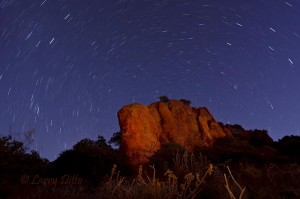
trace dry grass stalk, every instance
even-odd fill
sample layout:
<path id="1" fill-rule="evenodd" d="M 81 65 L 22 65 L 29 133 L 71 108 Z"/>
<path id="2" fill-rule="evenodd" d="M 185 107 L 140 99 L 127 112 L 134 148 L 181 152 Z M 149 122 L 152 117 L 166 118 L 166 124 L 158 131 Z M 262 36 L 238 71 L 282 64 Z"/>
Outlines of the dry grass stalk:
<path id="1" fill-rule="evenodd" d="M 182 157 L 176 156 L 174 162 L 177 164 L 175 168 L 182 168 L 187 174 L 183 176 L 181 184 L 178 179 L 179 177 L 175 175 L 173 171 L 168 170 L 164 173 L 165 179 L 163 180 L 158 179 L 156 175 L 156 170 L 153 164 L 149 166 L 153 171 L 151 175 L 149 175 L 144 171 L 142 166 L 139 167 L 138 175 L 132 180 L 125 180 L 125 177 L 121 177 L 116 165 L 113 166 L 110 176 L 104 187 L 104 197 L 109 198 L 136 198 L 140 199 L 145 198 L 158 198 L 171 199 L 175 198 L 179 199 L 193 199 L 199 197 L 202 190 L 203 190 L 205 182 L 208 176 L 211 176 L 214 172 L 218 172 L 218 168 L 211 164 L 203 165 L 203 162 L 199 163 L 194 161 L 193 156 L 186 153 Z M 232 180 L 240 190 L 239 198 L 241 199 L 245 191 L 237 182 L 233 176 L 228 166 L 227 169 Z M 225 175 L 225 186 L 229 194 L 232 199 L 236 198 L 231 190 L 227 176 Z M 194 166 L 201 166 L 201 168 L 196 171 Z"/>
<path id="2" fill-rule="evenodd" d="M 246 189 L 245 186 L 243 189 L 241 186 L 235 179 L 232 174 L 228 166 L 226 167 L 229 173 L 231 178 L 235 184 L 237 187 L 238 185 L 238 187 L 240 191 L 239 197 L 237 198 L 242 199 Z M 228 192 L 231 199 L 235 199 L 238 197 L 235 197 L 230 187 L 229 182 L 227 178 L 226 174 L 224 174 L 225 182 L 226 182 L 225 186 Z"/>

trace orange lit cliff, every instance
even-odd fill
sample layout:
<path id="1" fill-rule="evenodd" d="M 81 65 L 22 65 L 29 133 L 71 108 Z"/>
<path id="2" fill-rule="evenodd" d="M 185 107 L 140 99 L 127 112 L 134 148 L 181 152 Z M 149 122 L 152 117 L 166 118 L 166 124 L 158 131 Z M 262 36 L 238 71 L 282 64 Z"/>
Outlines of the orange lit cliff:
<path id="1" fill-rule="evenodd" d="M 221 127 L 217 121 L 213 117 L 210 113 L 207 108 L 193 108 L 184 101 L 176 100 L 171 100 L 167 102 L 156 102 L 147 106 L 140 104 L 132 104 L 124 106 L 118 113 L 118 117 L 121 131 L 121 141 L 120 149 L 131 165 L 135 166 L 140 164 L 144 164 L 148 162 L 150 157 L 164 144 L 171 143 L 175 143 L 185 147 L 188 150 L 192 151 L 196 146 L 207 147 L 211 147 L 215 139 L 232 134 L 226 127 Z"/>

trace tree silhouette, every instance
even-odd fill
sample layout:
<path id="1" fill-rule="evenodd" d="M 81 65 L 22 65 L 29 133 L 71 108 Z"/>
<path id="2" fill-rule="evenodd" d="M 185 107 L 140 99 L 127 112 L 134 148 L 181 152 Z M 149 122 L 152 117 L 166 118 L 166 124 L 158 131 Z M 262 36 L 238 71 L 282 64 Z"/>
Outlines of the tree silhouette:
<path id="1" fill-rule="evenodd" d="M 255 146 L 261 146 L 266 145 L 271 146 L 273 143 L 273 139 L 268 135 L 268 131 L 266 130 L 260 130 L 257 129 L 253 130 L 249 130 L 250 136 L 249 143 Z"/>
<path id="2" fill-rule="evenodd" d="M 73 149 L 62 152 L 59 156 L 53 163 L 58 175 L 71 174 L 78 175 L 88 181 L 89 185 L 93 187 L 98 185 L 103 177 L 108 174 L 111 170 L 113 164 L 118 164 L 118 158 L 117 153 L 111 146 L 107 144 L 105 138 L 99 135 L 96 141 L 86 138 L 80 141 L 73 146 Z"/>
<path id="3" fill-rule="evenodd" d="M 107 144 L 106 139 L 102 136 L 97 136 L 97 140 L 95 141 L 95 145 L 99 147 L 103 146 L 107 146 Z"/>
<path id="4" fill-rule="evenodd" d="M 300 136 L 290 135 L 292 136 L 285 136 L 281 139 L 278 140 L 275 144 L 275 148 L 281 153 L 285 155 L 300 157 Z"/>
<path id="5" fill-rule="evenodd" d="M 118 147 L 120 146 L 121 138 L 121 132 L 119 131 L 114 133 L 113 134 L 113 135 L 108 142 L 110 144 L 112 144 Z"/>
<path id="6" fill-rule="evenodd" d="M 14 140 L 10 134 L 9 136 L 5 136 L 1 138 L 0 139 L 0 151 L 6 153 L 7 153 L 11 155 L 20 155 L 25 154 L 25 153 L 27 149 L 25 148 L 23 143 L 18 141 Z"/>

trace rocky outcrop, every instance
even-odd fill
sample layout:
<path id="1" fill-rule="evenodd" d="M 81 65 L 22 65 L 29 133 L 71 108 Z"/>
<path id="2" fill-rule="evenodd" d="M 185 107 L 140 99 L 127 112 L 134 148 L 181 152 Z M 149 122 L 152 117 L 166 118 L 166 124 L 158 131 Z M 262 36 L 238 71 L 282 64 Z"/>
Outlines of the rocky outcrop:
<path id="1" fill-rule="evenodd" d="M 216 138 L 222 137 L 227 135 L 231 135 L 230 131 L 225 127 L 220 125 L 213 117 L 210 113 L 207 108 L 194 108 L 190 106 L 183 101 L 171 100 L 167 103 L 163 102 L 155 102 L 148 106 L 137 104 L 132 104 L 124 106 L 118 113 L 118 117 L 121 131 L 121 141 L 120 150 L 127 159 L 131 165 L 136 165 L 148 163 L 150 157 L 163 145 L 169 143 L 175 143 L 185 147 L 188 150 L 192 151 L 196 146 L 205 147 L 210 147 Z"/>

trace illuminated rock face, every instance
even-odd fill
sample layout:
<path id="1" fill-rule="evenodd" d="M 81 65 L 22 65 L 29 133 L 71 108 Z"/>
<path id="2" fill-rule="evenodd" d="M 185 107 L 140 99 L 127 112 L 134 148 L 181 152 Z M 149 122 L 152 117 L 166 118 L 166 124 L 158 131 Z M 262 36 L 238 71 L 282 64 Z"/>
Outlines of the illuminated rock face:
<path id="1" fill-rule="evenodd" d="M 163 102 L 155 102 L 148 106 L 137 104 L 132 104 L 124 106 L 118 113 L 118 117 L 121 131 L 121 143 L 120 150 L 127 159 L 131 165 L 135 166 L 140 164 L 144 164 L 148 162 L 150 157 L 164 144 L 171 143 L 175 143 L 185 147 L 187 150 L 192 151 L 196 146 L 207 147 L 211 147 L 215 139 L 227 135 L 231 135 L 230 131 L 224 127 L 220 126 L 210 113 L 207 108 L 194 108 L 183 102 L 178 100 L 171 100 L 167 103 Z"/>

